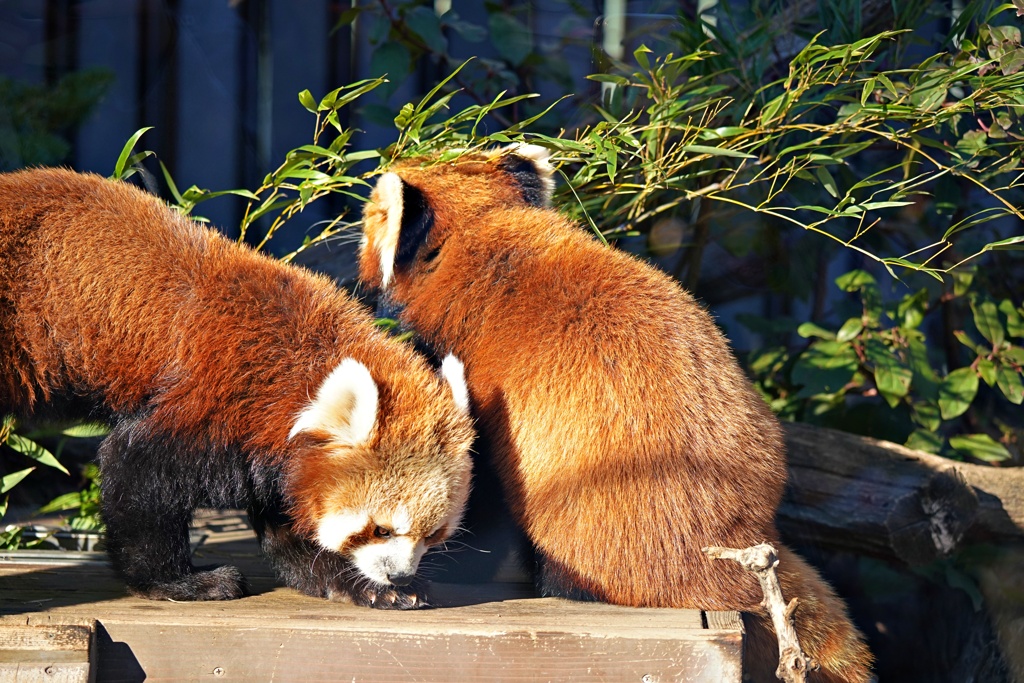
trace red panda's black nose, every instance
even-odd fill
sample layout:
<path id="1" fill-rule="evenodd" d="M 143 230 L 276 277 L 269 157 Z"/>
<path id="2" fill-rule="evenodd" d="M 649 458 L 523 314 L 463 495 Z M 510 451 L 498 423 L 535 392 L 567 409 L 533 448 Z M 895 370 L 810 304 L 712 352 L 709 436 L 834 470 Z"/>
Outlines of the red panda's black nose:
<path id="1" fill-rule="evenodd" d="M 406 586 L 410 584 L 414 578 L 414 574 L 404 574 L 396 573 L 387 575 L 388 581 L 395 586 Z"/>

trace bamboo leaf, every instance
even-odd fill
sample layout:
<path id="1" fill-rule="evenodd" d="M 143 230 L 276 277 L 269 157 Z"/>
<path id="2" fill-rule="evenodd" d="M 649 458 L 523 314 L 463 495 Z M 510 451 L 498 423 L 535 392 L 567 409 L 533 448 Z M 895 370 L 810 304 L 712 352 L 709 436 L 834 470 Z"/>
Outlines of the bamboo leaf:
<path id="1" fill-rule="evenodd" d="M 72 492 L 59 496 L 43 506 L 38 511 L 39 514 L 49 514 L 66 510 L 79 508 L 82 504 L 82 496 L 80 492 Z"/>
<path id="2" fill-rule="evenodd" d="M 315 100 L 310 91 L 307 89 L 298 93 L 298 97 L 300 104 L 309 111 L 313 113 L 317 112 L 317 105 Z"/>
<path id="3" fill-rule="evenodd" d="M 818 179 L 829 194 L 835 198 L 839 198 L 838 188 L 834 179 L 831 174 L 825 166 L 819 166 L 815 169 L 815 173 Z"/>
<path id="4" fill-rule="evenodd" d="M 6 493 L 19 483 L 29 474 L 37 468 L 31 467 L 2 476 L 2 483 L 0 483 L 0 494 Z"/>
<path id="5" fill-rule="evenodd" d="M 653 52 L 643 44 L 633 52 L 634 58 L 644 71 L 650 70 L 650 63 L 647 55 Z"/>
<path id="6" fill-rule="evenodd" d="M 105 436 L 110 432 L 109 427 L 99 423 L 83 423 L 64 429 L 61 433 L 66 436 L 77 438 L 84 438 Z"/>
<path id="7" fill-rule="evenodd" d="M 55 468 L 66 474 L 69 474 L 68 470 L 45 448 L 39 444 L 29 439 L 17 434 L 9 434 L 6 444 L 14 450 L 38 462 L 43 465 Z"/>
<path id="8" fill-rule="evenodd" d="M 983 251 L 1000 250 L 1020 250 L 1024 249 L 1024 235 L 1020 235 L 987 244 L 983 247 Z"/>
<path id="9" fill-rule="evenodd" d="M 586 76 L 587 79 L 599 82 L 610 83 L 622 86 L 627 86 L 631 83 L 628 79 L 622 76 L 613 74 L 593 74 Z"/>
<path id="10" fill-rule="evenodd" d="M 741 158 L 746 159 L 757 158 L 756 155 L 746 153 L 731 149 L 711 146 L 699 145 L 682 145 L 678 147 L 679 150 L 701 154 L 708 154 L 714 156 L 721 156 L 735 158 Z"/>
<path id="11" fill-rule="evenodd" d="M 183 208 L 187 208 L 185 200 L 180 193 L 168 170 L 162 160 L 159 163 L 164 178 L 177 204 Z"/>
<path id="12" fill-rule="evenodd" d="M 125 176 L 125 169 L 129 159 L 136 144 L 143 134 L 154 128 L 150 126 L 144 127 L 136 131 L 128 140 L 124 146 L 116 162 L 112 179 L 123 179 Z"/>

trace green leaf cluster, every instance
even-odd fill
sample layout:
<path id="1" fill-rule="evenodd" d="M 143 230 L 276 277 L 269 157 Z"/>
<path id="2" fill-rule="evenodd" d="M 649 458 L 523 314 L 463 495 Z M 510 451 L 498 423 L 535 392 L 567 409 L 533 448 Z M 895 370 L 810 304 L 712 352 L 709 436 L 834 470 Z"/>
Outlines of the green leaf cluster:
<path id="1" fill-rule="evenodd" d="M 106 427 L 90 423 L 83 423 L 66 428 L 37 431 L 23 434 L 16 431 L 17 425 L 13 417 L 7 415 L 0 424 L 0 446 L 34 461 L 36 465 L 20 469 L 4 475 L 0 481 L 0 495 L 5 496 L 0 503 L 0 518 L 6 515 L 9 502 L 9 492 L 40 466 L 52 468 L 69 475 L 68 471 L 58 459 L 67 439 L 102 436 L 108 431 Z M 102 528 L 99 516 L 99 501 L 98 466 L 90 464 L 83 469 L 84 490 L 70 493 L 59 497 L 39 510 L 38 514 L 74 509 L 74 513 L 67 521 L 74 530 L 97 530 Z M 0 530 L 0 549 L 13 549 L 38 545 L 44 539 L 24 540 L 22 526 L 8 525 Z M 38 442 L 44 437 L 58 437 L 56 453 L 52 452 Z"/>
<path id="2" fill-rule="evenodd" d="M 716 239 L 749 245 L 763 243 L 767 229 L 792 226 L 878 262 L 892 274 L 914 270 L 938 278 L 989 251 L 1024 249 L 1024 234 L 994 235 L 987 231 L 999 220 L 1022 221 L 1024 139 L 1019 121 L 1024 109 L 1024 72 L 1011 63 L 1004 69 L 994 66 L 1019 48 L 1019 33 L 983 23 L 978 44 L 965 40 L 958 52 L 937 54 L 916 65 L 882 68 L 903 33 L 887 31 L 843 45 L 825 45 L 813 37 L 789 62 L 787 75 L 746 94 L 728 86 L 739 77 L 737 67 L 710 68 L 720 60 L 715 41 L 682 55 L 653 55 L 643 46 L 634 53 L 635 66 L 623 66 L 623 72 L 590 76 L 612 88 L 599 112 L 601 120 L 576 133 L 573 147 L 562 144 L 567 162 L 572 161 L 571 195 L 585 197 L 576 212 L 591 217 L 605 237 L 645 233 L 665 217 L 675 216 L 690 222 L 716 223 L 716 216 L 728 216 L 718 234 L 695 240 L 691 249 L 700 249 Z"/>
<path id="3" fill-rule="evenodd" d="M 1024 426 L 1015 418 L 1024 399 L 1024 306 L 1008 297 L 997 302 L 976 291 L 923 288 L 886 303 L 875 278 L 861 269 L 836 278 L 836 286 L 856 298 L 857 310 L 846 310 L 844 322 L 830 327 L 806 322 L 796 327 L 797 334 L 808 342 L 796 353 L 778 346 L 755 353 L 750 364 L 757 386 L 776 411 L 787 417 L 890 438 L 921 450 L 990 463 L 1024 459 Z M 963 363 L 952 370 L 925 335 L 928 324 L 956 314 L 956 308 L 967 314 L 974 329 L 953 331 L 958 346 L 952 359 Z"/>

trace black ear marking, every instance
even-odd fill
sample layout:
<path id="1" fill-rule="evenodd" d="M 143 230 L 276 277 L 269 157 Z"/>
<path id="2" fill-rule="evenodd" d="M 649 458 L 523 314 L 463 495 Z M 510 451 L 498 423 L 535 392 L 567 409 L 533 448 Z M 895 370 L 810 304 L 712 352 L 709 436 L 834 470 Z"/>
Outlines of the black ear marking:
<path id="1" fill-rule="evenodd" d="M 397 267 L 407 266 L 413 261 L 420 246 L 425 242 L 434 222 L 434 214 L 423 193 L 413 185 L 403 181 L 402 186 L 402 211 L 401 224 L 394 262 Z"/>
<path id="2" fill-rule="evenodd" d="M 511 177 L 514 182 L 518 185 L 523 201 L 528 205 L 536 207 L 545 207 L 547 203 L 547 189 L 545 180 L 538 170 L 534 161 L 512 153 L 502 156 L 498 162 L 498 167 Z"/>

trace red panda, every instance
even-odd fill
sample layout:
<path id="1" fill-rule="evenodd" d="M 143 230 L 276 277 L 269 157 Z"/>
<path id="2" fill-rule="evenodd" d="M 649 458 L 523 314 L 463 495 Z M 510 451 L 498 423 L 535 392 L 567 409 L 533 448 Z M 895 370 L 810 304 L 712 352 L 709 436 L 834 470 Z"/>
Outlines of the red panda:
<path id="1" fill-rule="evenodd" d="M 375 327 L 369 313 L 327 279 L 272 260 L 191 221 L 131 185 L 64 170 L 40 169 L 0 175 L 0 411 L 28 418 L 88 418 L 107 422 L 112 429 L 99 448 L 105 541 L 113 564 L 134 594 L 153 599 L 194 600 L 233 599 L 247 592 L 243 576 L 233 566 L 200 571 L 191 565 L 187 533 L 192 514 L 199 505 L 246 507 L 264 550 L 285 583 L 310 595 L 384 608 L 412 608 L 424 603 L 423 587 L 412 581 L 422 554 L 457 529 L 470 486 L 472 427 L 460 362 L 446 358 L 439 378 L 419 355 Z"/>
<path id="2" fill-rule="evenodd" d="M 359 276 L 429 345 L 462 358 L 483 450 L 491 453 L 513 512 L 542 559 L 540 583 L 545 594 L 637 606 L 738 610 L 748 613 L 753 669 L 758 680 L 771 680 L 779 656 L 756 579 L 733 563 L 709 560 L 700 549 L 711 545 L 743 547 L 780 539 L 773 521 L 787 475 L 780 425 L 745 377 L 710 315 L 670 277 L 632 256 L 604 246 L 548 206 L 553 186 L 546 150 L 526 145 L 495 153 L 467 155 L 449 164 L 418 160 L 399 162 L 379 179 L 365 210 Z M 821 664 L 818 681 L 869 681 L 871 656 L 837 596 L 804 560 L 782 547 L 780 571 L 784 594 L 802 600 L 795 619 L 803 648 Z"/>

